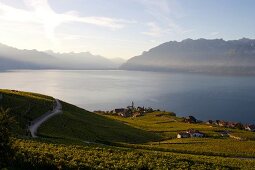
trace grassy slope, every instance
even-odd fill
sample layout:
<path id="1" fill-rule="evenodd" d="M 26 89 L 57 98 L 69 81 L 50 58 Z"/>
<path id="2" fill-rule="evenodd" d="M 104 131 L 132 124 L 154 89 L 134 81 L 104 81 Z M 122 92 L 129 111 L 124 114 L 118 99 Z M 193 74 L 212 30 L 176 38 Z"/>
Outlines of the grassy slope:
<path id="1" fill-rule="evenodd" d="M 11 90 L 6 90 L 0 89 L 0 94 L 3 94 L 3 98 L 0 102 L 0 107 L 1 107 L 5 109 L 10 109 L 10 113 L 16 118 L 17 123 L 14 128 L 13 128 L 16 133 L 20 134 L 24 134 L 29 121 L 33 120 L 53 108 L 53 103 L 54 99 L 52 97 L 34 93 L 23 92 Z"/>
<path id="2" fill-rule="evenodd" d="M 130 125 L 144 130 L 151 131 L 164 137 L 164 139 L 160 143 L 156 142 L 150 142 L 146 144 L 142 145 L 129 145 L 129 147 L 159 150 L 163 151 L 178 152 L 196 154 L 213 155 L 230 156 L 251 157 L 255 157 L 255 133 L 233 129 L 227 129 L 233 132 L 231 134 L 239 135 L 247 139 L 243 141 L 239 141 L 234 139 L 221 137 L 217 130 L 222 130 L 225 128 L 216 127 L 204 124 L 190 124 L 182 122 L 181 119 L 173 116 L 169 116 L 167 112 L 154 112 L 142 117 L 134 118 L 124 118 L 116 116 L 107 116 L 107 117 L 127 123 Z M 177 132 L 182 131 L 189 129 L 189 128 L 193 128 L 205 133 L 207 134 L 207 138 L 198 138 L 180 139 L 176 139 Z M 160 114 L 165 114 L 162 116 L 156 116 Z"/>
<path id="3" fill-rule="evenodd" d="M 52 118 L 45 123 L 39 129 L 39 135 L 55 138 L 65 139 L 74 141 L 78 142 L 83 141 L 88 141 L 92 142 L 99 141 L 136 143 L 140 143 L 158 140 L 160 138 L 158 135 L 135 128 L 124 124 L 118 121 L 114 120 L 89 112 L 85 110 L 69 104 L 62 101 L 63 109 L 63 114 L 57 116 Z M 28 122 L 36 118 L 45 113 L 53 108 L 53 103 L 54 99 L 51 97 L 39 94 L 33 93 L 16 91 L 12 90 L 4 90 L 0 89 L 0 94 L 3 94 L 3 98 L 0 102 L 0 107 L 6 108 L 10 108 L 13 115 L 16 119 L 18 124 L 12 129 L 15 129 L 15 132 L 21 135 L 25 134 L 25 130 Z"/>
<path id="4" fill-rule="evenodd" d="M 61 138 L 82 141 L 99 142 L 97 141 L 110 142 L 115 142 L 138 143 L 142 143 L 146 142 L 153 141 L 160 139 L 159 135 L 154 134 L 122 123 L 118 121 L 107 118 L 103 116 L 92 113 L 85 110 L 69 104 L 62 102 L 63 108 L 63 114 L 54 117 L 43 124 L 39 129 L 39 135 L 51 137 L 56 138 Z"/>
<path id="5" fill-rule="evenodd" d="M 181 118 L 175 117 L 176 116 L 172 116 L 167 112 L 154 112 L 147 114 L 147 115 L 135 118 L 124 118 L 117 116 L 107 116 L 107 117 L 127 123 L 132 126 L 156 133 L 161 135 L 165 137 L 165 139 L 174 138 L 176 138 L 177 132 L 181 131 L 185 131 L 188 129 L 193 128 L 206 133 L 207 135 L 212 136 L 216 135 L 218 134 L 212 130 L 216 130 L 217 129 L 204 124 L 193 124 L 183 123 Z M 157 116 L 160 115 L 162 116 Z"/>
<path id="6" fill-rule="evenodd" d="M 198 170 L 207 169 L 212 169 L 210 170 L 219 169 L 221 170 L 226 169 L 242 169 L 247 170 L 254 169 L 255 165 L 255 161 L 243 159 L 207 156 L 184 154 L 149 151 L 108 147 L 88 146 L 66 145 L 58 145 L 35 141 L 29 140 L 16 140 L 13 146 L 17 149 L 16 158 L 22 162 L 28 162 L 28 169 L 31 169 L 31 165 L 43 169 L 60 169 L 58 168 L 67 169 L 161 169 L 200 169 Z M 22 163 L 17 165 L 18 169 L 22 168 Z"/>
<path id="7" fill-rule="evenodd" d="M 149 150 L 160 151 L 156 153 L 167 159 L 166 153 L 181 158 L 177 162 L 183 165 L 186 160 L 204 163 L 212 162 L 215 165 L 221 165 L 222 160 L 226 166 L 237 167 L 241 167 L 247 165 L 247 167 L 252 167 L 255 161 L 251 160 L 232 159 L 213 156 L 207 157 L 201 155 L 214 155 L 238 157 L 255 157 L 255 134 L 248 132 L 236 130 L 230 130 L 235 134 L 247 138 L 247 141 L 239 141 L 227 138 L 221 138 L 216 131 L 223 128 L 209 126 L 204 124 L 189 124 L 181 122 L 180 118 L 175 117 L 163 112 L 156 112 L 137 118 L 123 118 L 115 116 L 103 116 L 92 113 L 72 105 L 62 102 L 64 113 L 53 118 L 48 121 L 39 129 L 39 133 L 43 136 L 49 137 L 50 141 L 56 140 L 62 142 L 81 143 L 81 141 L 91 141 L 100 142 L 104 141 L 124 143 L 124 146 L 141 149 L 139 155 L 143 155 L 144 150 Z M 0 101 L 0 105 L 6 108 L 11 108 L 12 112 L 19 123 L 16 132 L 22 134 L 28 120 L 36 118 L 50 109 L 52 109 L 53 99 L 52 97 L 31 93 L 4 90 L 0 90 L 0 94 L 4 94 L 4 99 Z M 195 139 L 174 139 L 177 132 L 189 129 L 194 128 L 206 133 L 209 138 Z M 111 147 L 115 151 L 108 154 L 110 161 L 118 152 L 115 147 Z M 179 152 L 193 154 L 193 155 L 178 154 Z M 39 149 L 37 155 L 44 151 Z M 153 156 L 144 161 L 150 161 Z M 56 147 L 64 148 L 67 146 L 57 146 Z M 26 146 L 24 152 L 34 152 L 26 150 Z M 105 161 L 100 158 L 96 158 L 100 161 Z M 160 145 L 155 141 L 160 140 Z M 243 165 L 240 162 L 248 162 Z M 27 141 L 21 145 L 26 145 Z M 90 153 L 94 153 L 93 148 Z M 183 156 L 186 159 L 182 161 Z M 86 153 L 85 149 L 82 153 Z M 40 144 L 37 145 L 40 149 Z M 160 114 L 163 116 L 158 116 Z"/>

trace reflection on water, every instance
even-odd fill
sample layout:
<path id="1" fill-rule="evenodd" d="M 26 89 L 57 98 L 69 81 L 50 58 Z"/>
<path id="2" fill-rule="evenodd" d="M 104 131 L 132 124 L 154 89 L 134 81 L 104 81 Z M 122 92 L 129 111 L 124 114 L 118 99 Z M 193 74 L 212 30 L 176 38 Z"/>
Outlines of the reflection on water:
<path id="1" fill-rule="evenodd" d="M 135 101 L 135 105 L 146 106 L 174 111 L 182 116 L 191 114 L 203 120 L 212 119 L 222 119 L 254 123 L 255 121 L 255 77 L 233 76 L 217 76 L 197 74 L 171 73 L 142 72 L 132 71 L 107 71 L 103 70 L 91 71 L 72 71 L 44 70 L 36 71 L 27 70 L 21 71 L 4 72 L 0 73 L 0 88 L 5 88 L 36 92 L 50 95 L 82 107 L 89 110 L 108 109 L 119 107 L 123 107 L 129 105 L 131 101 Z"/>

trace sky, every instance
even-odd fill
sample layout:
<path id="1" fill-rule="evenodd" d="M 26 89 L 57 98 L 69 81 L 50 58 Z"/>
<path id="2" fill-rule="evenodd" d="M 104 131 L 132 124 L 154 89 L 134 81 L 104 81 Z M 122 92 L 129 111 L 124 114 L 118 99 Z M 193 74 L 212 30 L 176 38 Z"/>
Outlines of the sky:
<path id="1" fill-rule="evenodd" d="M 0 0 L 0 43 L 15 47 L 22 49 L 52 50 L 56 52 L 89 52 L 109 58 L 119 58 L 128 59 L 152 48 L 162 43 L 170 41 L 179 41 L 189 38 L 195 39 L 202 38 L 213 39 L 218 38 L 222 38 L 226 40 L 239 39 L 244 37 L 255 39 L 255 0 Z"/>

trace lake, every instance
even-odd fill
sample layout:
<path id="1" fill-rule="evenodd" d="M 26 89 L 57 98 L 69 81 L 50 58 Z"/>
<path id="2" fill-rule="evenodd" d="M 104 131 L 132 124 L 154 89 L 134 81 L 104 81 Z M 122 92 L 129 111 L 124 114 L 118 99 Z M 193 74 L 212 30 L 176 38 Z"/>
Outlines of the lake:
<path id="1" fill-rule="evenodd" d="M 153 72 L 131 71 L 109 70 L 95 70 L 91 71 L 85 70 L 79 71 L 61 70 L 21 70 L 17 71 L 0 72 L 0 88 L 13 89 L 40 93 L 50 95 L 60 99 L 71 103 L 91 111 L 96 110 L 108 110 L 116 108 L 129 106 L 133 100 L 136 106 L 143 106 L 157 108 L 164 110 L 176 112 L 178 116 L 182 116 L 193 115 L 199 119 L 203 120 L 214 119 L 220 119 L 234 121 L 240 121 L 246 123 L 255 123 L 255 77 L 249 76 L 230 76 L 210 75 L 190 73 L 167 73 Z"/>

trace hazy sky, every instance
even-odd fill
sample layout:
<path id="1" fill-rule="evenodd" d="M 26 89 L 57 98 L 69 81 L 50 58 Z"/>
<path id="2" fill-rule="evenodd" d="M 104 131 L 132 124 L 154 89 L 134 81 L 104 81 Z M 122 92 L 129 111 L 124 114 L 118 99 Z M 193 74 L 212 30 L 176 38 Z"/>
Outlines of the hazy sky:
<path id="1" fill-rule="evenodd" d="M 0 42 L 12 46 L 19 48 L 45 50 L 51 49 L 55 51 L 63 52 L 76 51 L 74 52 L 89 51 L 94 54 L 98 54 L 110 58 L 120 57 L 128 59 L 164 42 L 175 40 L 179 41 L 188 38 L 210 38 L 238 39 L 244 37 L 251 38 L 255 38 L 255 0 L 0 0 Z"/>

